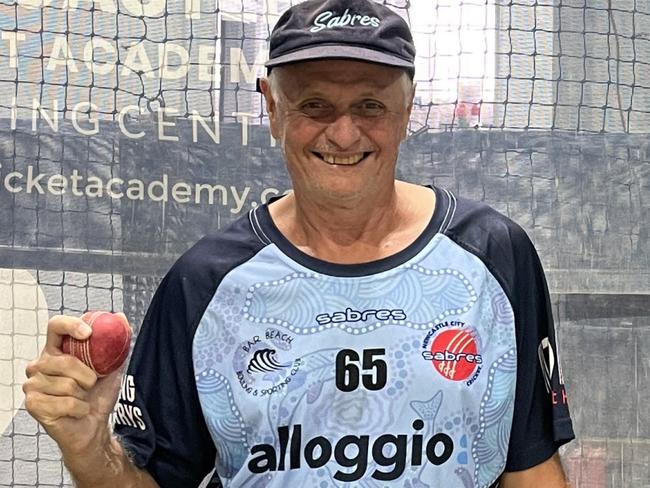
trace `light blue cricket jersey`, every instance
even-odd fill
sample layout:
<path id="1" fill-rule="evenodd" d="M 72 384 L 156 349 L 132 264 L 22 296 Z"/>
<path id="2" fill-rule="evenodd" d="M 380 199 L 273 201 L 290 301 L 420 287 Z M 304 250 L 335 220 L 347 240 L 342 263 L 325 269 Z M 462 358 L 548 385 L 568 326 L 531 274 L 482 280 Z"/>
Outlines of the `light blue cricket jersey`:
<path id="1" fill-rule="evenodd" d="M 216 466 L 212 485 L 228 488 L 345 487 L 471 488 L 495 486 L 504 470 L 521 470 L 543 462 L 573 435 L 558 356 L 547 288 L 537 254 L 524 232 L 507 218 L 484 205 L 456 198 L 450 193 L 436 188 L 437 204 L 433 218 L 421 236 L 403 251 L 380 261 L 354 265 L 333 264 L 310 257 L 293 246 L 272 223 L 267 206 L 258 207 L 224 231 L 201 240 L 177 262 L 161 284 L 150 307 L 135 348 L 116 411 L 116 429 L 138 465 L 148 470 L 162 487 L 194 487 Z"/>

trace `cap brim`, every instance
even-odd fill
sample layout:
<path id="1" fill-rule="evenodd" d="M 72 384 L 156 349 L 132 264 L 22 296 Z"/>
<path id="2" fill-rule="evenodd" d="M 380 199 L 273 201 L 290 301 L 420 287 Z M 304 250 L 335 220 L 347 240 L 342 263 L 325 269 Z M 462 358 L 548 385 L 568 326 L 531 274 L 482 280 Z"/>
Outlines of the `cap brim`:
<path id="1" fill-rule="evenodd" d="M 372 49 L 347 45 L 335 45 L 329 44 L 324 46 L 314 46 L 289 53 L 275 58 L 266 62 L 265 66 L 269 68 L 296 62 L 323 59 L 351 59 L 397 67 L 414 69 L 414 63 L 395 56 L 386 54 Z"/>

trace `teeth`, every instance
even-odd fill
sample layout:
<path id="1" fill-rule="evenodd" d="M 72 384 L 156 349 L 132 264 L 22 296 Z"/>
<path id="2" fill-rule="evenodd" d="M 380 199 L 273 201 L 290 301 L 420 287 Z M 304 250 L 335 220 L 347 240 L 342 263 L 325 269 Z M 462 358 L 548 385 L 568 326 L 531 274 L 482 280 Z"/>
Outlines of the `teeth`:
<path id="1" fill-rule="evenodd" d="M 323 153 L 322 157 L 326 162 L 330 164 L 341 165 L 352 165 L 358 163 L 364 156 L 363 152 L 357 154 L 346 157 L 337 157 L 332 155 L 324 154 Z"/>

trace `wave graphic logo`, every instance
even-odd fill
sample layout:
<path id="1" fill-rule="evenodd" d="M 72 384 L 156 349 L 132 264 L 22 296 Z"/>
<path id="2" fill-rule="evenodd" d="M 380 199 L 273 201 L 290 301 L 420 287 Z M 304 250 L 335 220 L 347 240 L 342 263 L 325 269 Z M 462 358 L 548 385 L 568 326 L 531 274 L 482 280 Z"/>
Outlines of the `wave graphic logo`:
<path id="1" fill-rule="evenodd" d="M 281 370 L 291 365 L 284 365 L 279 363 L 276 358 L 276 351 L 273 349 L 262 349 L 255 352 L 248 364 L 247 371 L 249 374 L 260 373 L 267 373 Z"/>
<path id="2" fill-rule="evenodd" d="M 301 358 L 293 356 L 292 349 L 294 338 L 293 336 L 278 329 L 270 327 L 264 333 L 250 337 L 240 343 L 233 358 L 233 366 L 239 383 L 242 389 L 251 396 L 260 398 L 274 394 L 281 391 L 288 386 L 292 379 L 299 371 L 302 364 Z M 282 362 L 278 357 L 283 358 L 286 362 Z"/>

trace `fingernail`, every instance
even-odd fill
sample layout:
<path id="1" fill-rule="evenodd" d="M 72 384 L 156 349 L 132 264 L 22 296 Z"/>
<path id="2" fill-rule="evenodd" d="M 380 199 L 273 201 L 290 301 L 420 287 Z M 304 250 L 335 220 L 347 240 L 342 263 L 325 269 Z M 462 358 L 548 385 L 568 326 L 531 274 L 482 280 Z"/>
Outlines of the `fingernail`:
<path id="1" fill-rule="evenodd" d="M 92 329 L 89 325 L 84 322 L 80 322 L 77 328 L 78 332 L 83 336 L 88 336 L 92 333 Z"/>

